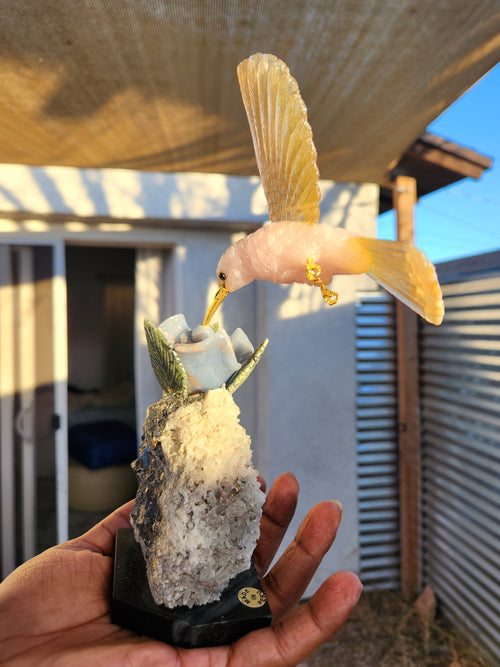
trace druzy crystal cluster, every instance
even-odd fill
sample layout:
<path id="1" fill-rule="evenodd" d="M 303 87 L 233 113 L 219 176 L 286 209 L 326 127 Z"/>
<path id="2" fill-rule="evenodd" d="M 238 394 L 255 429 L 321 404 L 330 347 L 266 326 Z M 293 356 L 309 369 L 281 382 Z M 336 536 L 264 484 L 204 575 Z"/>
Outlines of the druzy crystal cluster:
<path id="1" fill-rule="evenodd" d="M 132 464 L 138 478 L 138 489 L 131 521 L 146 562 L 149 586 L 155 602 L 169 607 L 201 605 L 217 600 L 231 579 L 248 568 L 259 534 L 259 526 L 264 498 L 253 467 L 249 436 L 239 422 L 239 409 L 231 394 L 247 376 L 262 354 L 265 343 L 255 352 L 243 332 L 228 336 L 225 331 L 207 331 L 211 327 L 200 327 L 191 331 L 182 316 L 174 316 L 158 327 L 146 322 L 146 332 L 153 369 L 164 390 L 163 398 L 149 407 L 144 425 L 144 432 L 138 459 Z"/>

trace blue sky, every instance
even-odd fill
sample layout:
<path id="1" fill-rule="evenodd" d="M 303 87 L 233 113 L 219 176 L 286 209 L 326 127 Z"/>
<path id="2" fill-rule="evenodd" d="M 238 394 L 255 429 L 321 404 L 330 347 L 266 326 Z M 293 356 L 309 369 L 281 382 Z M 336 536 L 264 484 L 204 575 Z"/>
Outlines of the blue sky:
<path id="1" fill-rule="evenodd" d="M 485 155 L 493 159 L 493 166 L 478 180 L 468 178 L 422 198 L 415 209 L 416 243 L 429 257 L 433 262 L 438 262 L 500 249 L 500 65 L 497 65 L 464 94 L 428 127 L 428 131 Z M 392 211 L 379 216 L 378 227 L 378 236 L 382 238 L 394 238 L 395 220 Z"/>

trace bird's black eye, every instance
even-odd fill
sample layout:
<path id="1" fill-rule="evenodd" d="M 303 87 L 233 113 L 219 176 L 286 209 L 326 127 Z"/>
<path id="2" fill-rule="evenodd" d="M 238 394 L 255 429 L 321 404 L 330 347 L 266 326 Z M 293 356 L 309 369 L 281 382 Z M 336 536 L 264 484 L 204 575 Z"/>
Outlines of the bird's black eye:
<path id="1" fill-rule="evenodd" d="M 226 279 L 226 274 L 224 272 L 220 272 L 218 275 L 218 277 L 223 283 Z"/>

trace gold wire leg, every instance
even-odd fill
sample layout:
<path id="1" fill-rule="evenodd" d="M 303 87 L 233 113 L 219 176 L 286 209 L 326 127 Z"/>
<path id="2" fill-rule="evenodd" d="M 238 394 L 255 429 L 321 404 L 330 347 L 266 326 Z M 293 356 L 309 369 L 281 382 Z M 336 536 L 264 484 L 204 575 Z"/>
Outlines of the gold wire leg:
<path id="1" fill-rule="evenodd" d="M 338 300 L 338 294 L 335 292 L 327 288 L 324 282 L 321 278 L 321 269 L 319 265 L 313 263 L 312 259 L 308 258 L 306 268 L 306 273 L 307 279 L 311 284 L 320 287 L 324 301 L 331 306 L 336 304 Z"/>

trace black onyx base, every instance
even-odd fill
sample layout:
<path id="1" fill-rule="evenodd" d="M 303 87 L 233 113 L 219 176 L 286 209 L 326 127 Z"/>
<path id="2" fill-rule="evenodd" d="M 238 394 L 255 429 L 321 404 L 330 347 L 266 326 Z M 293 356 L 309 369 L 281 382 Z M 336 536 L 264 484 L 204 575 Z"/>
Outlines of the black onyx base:
<path id="1" fill-rule="evenodd" d="M 218 601 L 208 604 L 190 608 L 183 606 L 172 609 L 156 604 L 151 595 L 147 579 L 146 568 L 141 549 L 134 536 L 133 529 L 119 529 L 116 538 L 114 580 L 111 608 L 111 619 L 113 623 L 136 632 L 178 647 L 193 648 L 230 644 L 249 632 L 271 625 L 271 612 L 254 565 L 231 580 Z"/>

